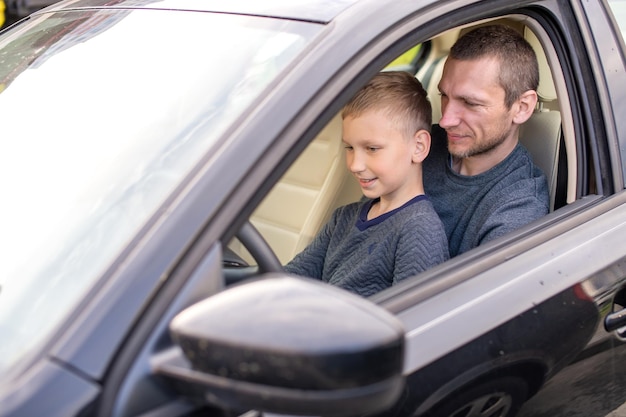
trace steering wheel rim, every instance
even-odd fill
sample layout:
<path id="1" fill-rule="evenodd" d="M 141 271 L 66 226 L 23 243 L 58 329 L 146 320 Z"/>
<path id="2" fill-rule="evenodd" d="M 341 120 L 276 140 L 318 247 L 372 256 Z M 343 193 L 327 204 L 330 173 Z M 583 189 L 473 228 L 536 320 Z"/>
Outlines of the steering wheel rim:
<path id="1" fill-rule="evenodd" d="M 249 220 L 243 224 L 238 233 L 237 237 L 250 253 L 256 261 L 261 272 L 280 272 L 284 271 L 283 266 L 280 261 L 267 242 Z"/>

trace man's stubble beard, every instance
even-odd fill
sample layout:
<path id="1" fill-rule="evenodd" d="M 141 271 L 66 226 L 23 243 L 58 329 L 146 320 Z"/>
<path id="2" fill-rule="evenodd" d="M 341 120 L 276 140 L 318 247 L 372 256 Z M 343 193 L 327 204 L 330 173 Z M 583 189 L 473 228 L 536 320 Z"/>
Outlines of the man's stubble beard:
<path id="1" fill-rule="evenodd" d="M 466 158 L 487 154 L 491 152 L 502 144 L 506 141 L 507 135 L 503 133 L 503 134 L 484 143 L 476 144 L 468 149 L 464 152 L 458 153 L 453 153 L 448 145 L 448 151 L 453 157 L 461 159 Z"/>

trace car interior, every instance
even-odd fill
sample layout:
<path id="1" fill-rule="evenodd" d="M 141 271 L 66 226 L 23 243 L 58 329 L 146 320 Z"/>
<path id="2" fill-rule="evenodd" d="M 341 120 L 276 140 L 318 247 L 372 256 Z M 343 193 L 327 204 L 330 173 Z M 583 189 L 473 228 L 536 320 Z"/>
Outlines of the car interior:
<path id="1" fill-rule="evenodd" d="M 440 100 L 438 85 L 448 53 L 457 38 L 472 28 L 483 24 L 502 23 L 512 26 L 522 34 L 534 48 L 539 61 L 540 81 L 538 89 L 538 103 L 533 115 L 520 129 L 520 141 L 532 154 L 535 164 L 543 170 L 547 179 L 551 197 L 550 211 L 556 210 L 576 200 L 577 169 L 576 156 L 576 144 L 573 133 L 573 121 L 562 74 L 554 71 L 560 71 L 557 54 L 546 33 L 540 25 L 526 16 L 510 16 L 493 20 L 488 20 L 449 30 L 425 42 L 409 64 L 389 65 L 383 70 L 404 70 L 412 72 L 421 81 L 428 93 L 433 109 L 433 123 L 437 123 L 441 117 Z M 359 186 L 345 166 L 341 137 L 341 117 L 338 113 L 307 147 L 253 213 L 250 220 L 276 254 L 281 263 L 285 264 L 306 247 L 329 218 L 335 208 L 358 200 L 361 196 Z M 254 259 L 235 238 L 228 247 L 250 264 L 255 264 Z"/>

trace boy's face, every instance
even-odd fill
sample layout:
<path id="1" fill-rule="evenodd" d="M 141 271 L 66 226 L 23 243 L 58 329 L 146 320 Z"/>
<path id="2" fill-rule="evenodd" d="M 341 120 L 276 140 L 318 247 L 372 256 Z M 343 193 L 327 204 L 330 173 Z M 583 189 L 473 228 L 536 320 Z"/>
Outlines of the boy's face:
<path id="1" fill-rule="evenodd" d="M 414 138 L 408 137 L 396 128 L 384 113 L 373 110 L 366 112 L 358 117 L 346 117 L 343 121 L 343 140 L 346 150 L 346 161 L 348 169 L 355 175 L 365 196 L 369 198 L 375 198 L 380 197 L 382 201 L 389 203 L 397 202 L 403 204 L 415 196 L 424 193 L 419 172 L 419 163 L 422 159 L 415 156 L 418 146 Z"/>

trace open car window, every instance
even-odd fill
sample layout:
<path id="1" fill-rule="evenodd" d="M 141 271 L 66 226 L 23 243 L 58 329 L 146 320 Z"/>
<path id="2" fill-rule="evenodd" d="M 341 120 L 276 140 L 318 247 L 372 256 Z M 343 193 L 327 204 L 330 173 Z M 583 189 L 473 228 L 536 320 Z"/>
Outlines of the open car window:
<path id="1" fill-rule="evenodd" d="M 588 168 L 580 163 L 589 159 L 579 157 L 587 148 L 577 141 L 574 131 L 573 117 L 557 51 L 542 26 L 530 20 L 512 16 L 448 30 L 411 48 L 386 65 L 382 70 L 404 70 L 413 72 L 426 89 L 433 108 L 433 123 L 437 123 L 441 117 L 440 98 L 438 85 L 449 50 L 458 37 L 475 26 L 495 22 L 511 26 L 521 33 L 535 49 L 540 68 L 539 101 L 531 119 L 523 125 L 520 134 L 520 141 L 530 152 L 536 165 L 540 167 L 546 176 L 550 192 L 550 212 L 564 207 L 581 197 L 580 190 L 596 190 L 596 186 L 588 175 L 578 173 Z M 341 116 L 337 113 L 305 148 L 250 216 L 248 220 L 261 234 L 283 265 L 288 262 L 311 242 L 336 208 L 360 199 L 362 194 L 357 182 L 346 167 L 341 135 Z M 256 265 L 254 258 L 239 240 L 235 239 L 228 244 L 230 254 L 236 254 L 248 265 Z"/>

